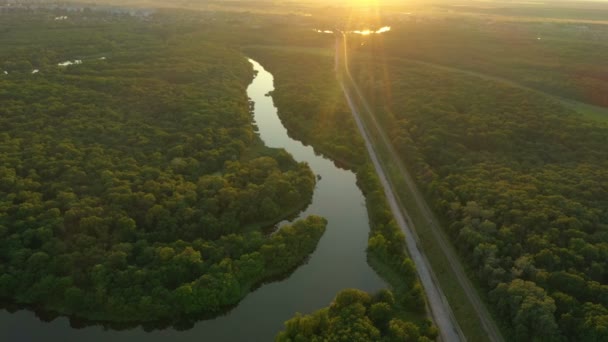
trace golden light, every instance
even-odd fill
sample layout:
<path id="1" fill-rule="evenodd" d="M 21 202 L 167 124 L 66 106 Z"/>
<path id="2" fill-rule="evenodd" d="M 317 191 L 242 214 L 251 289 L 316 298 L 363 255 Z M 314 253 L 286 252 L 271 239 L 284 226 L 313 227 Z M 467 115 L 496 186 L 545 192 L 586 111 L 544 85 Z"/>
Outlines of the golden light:
<path id="1" fill-rule="evenodd" d="M 353 33 L 363 35 L 379 34 L 390 31 L 391 29 L 391 27 L 389 26 L 385 26 L 375 31 L 369 30 L 370 29 L 362 30 L 357 30 L 351 32 Z"/>
<path id="2" fill-rule="evenodd" d="M 349 3 L 349 4 L 355 7 L 377 7 L 379 4 L 379 0 L 351 0 L 347 2 Z"/>

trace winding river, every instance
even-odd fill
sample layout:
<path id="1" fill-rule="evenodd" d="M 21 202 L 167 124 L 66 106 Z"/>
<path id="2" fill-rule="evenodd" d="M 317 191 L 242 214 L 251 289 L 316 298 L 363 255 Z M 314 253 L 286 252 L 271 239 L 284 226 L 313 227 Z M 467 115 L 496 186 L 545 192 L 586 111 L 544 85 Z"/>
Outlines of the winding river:
<path id="1" fill-rule="evenodd" d="M 67 318 L 61 317 L 49 322 L 40 321 L 33 312 L 26 310 L 10 313 L 6 311 L 0 311 L 0 341 L 110 341 L 114 342 L 143 340 L 148 341 L 270 341 L 283 326 L 283 322 L 293 316 L 295 312 L 308 313 L 328 305 L 339 290 L 346 288 L 356 288 L 368 291 L 375 291 L 387 286 L 367 264 L 365 251 L 369 231 L 368 218 L 363 196 L 356 184 L 355 176 L 352 172 L 336 167 L 332 161 L 314 153 L 312 148 L 290 138 L 278 117 L 272 98 L 265 95 L 274 88 L 272 75 L 256 62 L 250 60 L 258 74 L 247 89 L 248 96 L 255 102 L 254 118 L 261 138 L 267 146 L 284 148 L 299 161 L 307 162 L 315 174 L 320 175 L 310 206 L 299 217 L 305 217 L 312 214 L 323 216 L 328 220 L 327 230 L 309 261 L 284 280 L 264 285 L 248 295 L 237 307 L 223 316 L 210 320 L 197 322 L 191 329 L 180 331 L 171 328 L 146 332 L 141 327 L 123 331 L 107 330 L 100 326 L 90 326 L 80 329 L 72 328 Z"/>

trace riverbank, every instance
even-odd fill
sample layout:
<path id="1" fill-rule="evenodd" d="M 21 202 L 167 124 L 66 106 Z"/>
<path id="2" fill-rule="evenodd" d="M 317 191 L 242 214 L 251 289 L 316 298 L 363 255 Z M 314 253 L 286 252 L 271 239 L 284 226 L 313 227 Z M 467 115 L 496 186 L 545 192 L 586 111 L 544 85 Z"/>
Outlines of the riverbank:
<path id="1" fill-rule="evenodd" d="M 117 331 L 96 326 L 89 326 L 75 331 L 66 317 L 59 317 L 48 323 L 41 321 L 30 312 L 20 311 L 12 314 L 5 312 L 0 314 L 0 326 L 9 339 L 35 341 L 49 339 L 68 341 L 130 341 L 134 339 L 159 340 L 188 341 L 201 339 L 229 341 L 241 341 L 254 336 L 260 340 L 272 340 L 285 321 L 296 312 L 311 312 L 322 308 L 343 288 L 359 288 L 369 292 L 374 292 L 387 286 L 366 263 L 366 249 L 369 230 L 368 217 L 364 205 L 365 200 L 353 173 L 336 167 L 332 161 L 316 154 L 312 148 L 290 138 L 278 117 L 271 97 L 263 96 L 273 89 L 272 76 L 260 67 L 256 66 L 257 76 L 247 90 L 249 97 L 256 102 L 254 118 L 260 137 L 268 147 L 282 147 L 297 160 L 308 163 L 316 175 L 320 175 L 311 203 L 298 217 L 317 215 L 327 219 L 327 227 L 316 248 L 309 258 L 288 277 L 272 283 L 265 283 L 250 293 L 235 307 L 224 315 L 210 320 L 191 322 L 187 325 L 173 327 L 148 325 L 125 331 Z M 264 308 L 264 315 L 259 314 L 260 308 Z"/>
<path id="2" fill-rule="evenodd" d="M 414 269 L 407 260 L 404 237 L 391 215 L 385 196 L 361 143 L 359 134 L 353 126 L 353 120 L 342 94 L 334 94 L 333 90 L 340 89 L 335 80 L 332 58 L 315 55 L 300 55 L 272 49 L 258 49 L 255 55 L 269 66 L 277 76 L 277 88 L 273 93 L 279 109 L 279 116 L 286 126 L 295 129 L 291 134 L 314 146 L 319 153 L 330 155 L 340 155 L 356 173 L 357 185 L 364 193 L 370 228 L 368 232 L 367 255 L 366 259 L 378 274 L 391 280 L 391 285 L 401 283 L 394 287 L 399 303 L 399 315 L 410 318 L 416 317 L 413 322 L 428 322 L 425 310 L 424 297 Z M 330 144 L 322 139 L 332 133 L 334 141 L 354 141 L 347 149 L 338 144 Z M 314 102 L 329 103 L 330 112 L 321 107 L 320 111 L 315 110 L 315 105 L 307 103 L 312 98 Z M 290 101 L 295 97 L 305 93 L 314 84 L 317 88 L 313 94 L 307 94 L 307 98 Z M 300 58 L 296 61 L 288 62 L 292 58 Z M 297 68 L 292 65 L 301 66 Z"/>

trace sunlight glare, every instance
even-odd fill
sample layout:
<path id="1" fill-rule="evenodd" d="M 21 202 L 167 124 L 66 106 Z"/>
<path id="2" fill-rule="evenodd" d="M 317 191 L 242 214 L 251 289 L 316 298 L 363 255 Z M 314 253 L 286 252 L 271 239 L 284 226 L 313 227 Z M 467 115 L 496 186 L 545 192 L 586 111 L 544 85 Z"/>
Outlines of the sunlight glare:
<path id="1" fill-rule="evenodd" d="M 371 29 L 363 30 L 357 30 L 351 32 L 353 33 L 363 35 L 379 34 L 390 31 L 391 29 L 391 27 L 389 26 L 385 26 L 375 31 L 369 30 Z"/>

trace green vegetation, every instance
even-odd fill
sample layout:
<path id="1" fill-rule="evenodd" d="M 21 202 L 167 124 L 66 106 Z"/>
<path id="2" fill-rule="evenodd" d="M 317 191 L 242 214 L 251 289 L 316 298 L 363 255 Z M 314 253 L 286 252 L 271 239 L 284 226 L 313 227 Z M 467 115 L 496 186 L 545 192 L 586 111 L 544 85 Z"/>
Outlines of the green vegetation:
<path id="1" fill-rule="evenodd" d="M 290 320 L 278 340 L 379 340 L 435 338 L 435 331 L 425 319 L 423 295 L 412 264 L 404 250 L 403 235 L 394 222 L 334 74 L 333 36 L 314 33 L 313 28 L 325 28 L 347 20 L 352 25 L 367 14 L 344 14 L 341 9 L 327 8 L 315 12 L 314 17 L 163 11 L 148 19 L 85 10 L 65 21 L 53 21 L 61 10 L 2 13 L 0 28 L 0 296 L 2 300 L 99 321 L 124 322 L 188 320 L 216 315 L 237 303 L 259 283 L 285 275 L 306 259 L 323 233 L 326 221 L 314 216 L 266 236 L 260 230 L 302 209 L 310 199 L 315 180 L 308 166 L 296 163 L 285 151 L 265 148 L 253 130 L 245 89 L 253 76 L 240 48 L 275 74 L 274 101 L 289 133 L 357 173 L 358 184 L 365 193 L 371 228 L 368 246 L 369 263 L 391 284 L 392 291 L 373 296 L 353 290 L 342 291 L 328 308 Z M 606 12 L 587 7 L 578 9 L 554 8 L 540 16 L 535 6 L 492 6 L 477 7 L 443 6 L 458 15 L 396 14 L 382 17 L 393 31 L 353 40 L 353 72 L 385 129 L 440 220 L 509 340 L 603 341 L 608 339 L 608 157 L 605 146 L 608 141 L 608 70 L 606 66 L 608 26 L 599 24 Z M 455 286 L 445 290 L 460 322 L 469 318 Z M 442 284 L 450 281 L 445 261 L 432 262 Z M 430 231 L 420 231 L 421 245 L 431 257 L 438 250 L 425 239 Z M 472 320 L 462 328 L 471 340 L 481 335 L 468 328 L 478 323 Z M 406 192 L 399 195 L 408 208 L 415 201 Z M 424 220 L 424 214 L 408 209 L 414 222 Z M 82 60 L 82 64 L 60 67 L 58 62 Z M 181 3 L 177 5 L 200 9 L 201 5 Z M 391 174 L 398 172 L 385 160 Z M 240 3 L 213 6 L 237 7 Z"/>
<path id="2" fill-rule="evenodd" d="M 476 317 L 477 313 L 461 284 L 455 280 L 457 275 L 453 268 L 451 261 L 442 248 L 434 230 L 433 223 L 429 219 L 420 203 L 416 192 L 404 178 L 400 161 L 395 159 L 380 135 L 367 112 L 361 111 L 362 119 L 366 121 L 369 136 L 374 141 L 376 154 L 386 173 L 401 205 L 408 209 L 406 213 L 408 222 L 415 231 L 418 238 L 417 242 L 424 251 L 434 271 L 434 275 L 441 286 L 442 291 L 448 300 L 452 311 L 457 319 L 460 328 L 467 339 L 475 341 L 484 341 L 488 340 L 487 332 L 477 319 L 470 319 Z M 392 272 L 381 265 L 373 266 L 394 286 L 400 286 L 401 282 Z M 370 258 L 370 263 L 374 263 L 375 258 Z"/>
<path id="3" fill-rule="evenodd" d="M 353 289 L 347 289 L 340 292 L 330 306 L 308 315 L 297 315 L 285 323 L 286 329 L 277 336 L 276 341 L 281 342 L 314 341 L 350 341 L 355 342 L 378 341 L 393 341 L 422 342 L 435 340 L 437 333 L 436 329 L 430 325 L 428 321 L 421 325 L 417 325 L 402 319 L 397 313 L 399 309 L 393 294 L 387 290 L 380 291 L 375 296 L 371 296 L 365 292 Z"/>
<path id="4" fill-rule="evenodd" d="M 325 219 L 313 216 L 267 237 L 258 229 L 302 208 L 311 200 L 315 179 L 308 165 L 296 163 L 285 151 L 264 148 L 253 130 L 245 88 L 253 77 L 251 67 L 240 52 L 208 40 L 196 25 L 177 25 L 161 15 L 153 24 L 127 17 L 89 13 L 65 22 L 53 21 L 54 13 L 26 12 L 4 16 L 0 26 L 0 62 L 8 74 L 0 76 L 0 283 L 0 299 L 97 321 L 122 322 L 171 321 L 216 315 L 239 302 L 255 285 L 293 270 L 313 251 L 325 228 Z M 82 60 L 82 64 L 57 66 L 66 60 Z"/>
<path id="5" fill-rule="evenodd" d="M 608 47 L 605 43 L 608 32 L 608 25 L 553 23 L 530 23 L 494 21 L 483 18 L 477 19 L 451 18 L 443 21 L 425 20 L 419 23 L 406 23 L 393 25 L 393 31 L 363 45 L 359 49 L 379 58 L 405 58 L 473 71 L 504 78 L 532 88 L 558 96 L 604 107 L 608 107 L 608 70 L 604 59 L 608 52 Z"/>
<path id="6" fill-rule="evenodd" d="M 364 146 L 335 75 L 333 59 L 322 54 L 306 54 L 271 48 L 266 49 L 262 48 L 251 49 L 248 53 L 261 63 L 274 75 L 275 83 L 274 100 L 284 125 L 290 129 L 290 133 L 307 143 L 311 143 L 314 148 L 356 171 L 358 185 L 364 193 L 372 230 L 368 242 L 368 256 L 370 264 L 377 272 L 391 284 L 397 304 L 391 311 L 397 317 L 406 317 L 410 324 L 426 324 L 424 293 L 418 280 L 414 264 L 406 254 L 404 235 L 395 222 L 391 213 L 382 188 L 371 163 L 367 159 Z M 288 329 L 284 338 L 296 338 L 297 333 L 304 333 L 299 329 L 309 329 L 298 326 L 289 328 L 293 321 L 287 321 Z M 327 309 L 314 314 L 313 320 L 323 319 L 328 313 Z M 330 338 L 331 333 L 322 329 L 315 338 Z M 356 320 L 347 320 L 354 330 L 362 322 Z M 305 339 L 311 339 L 312 335 L 303 334 Z M 293 318 L 296 322 L 303 318 Z"/>
<path id="7" fill-rule="evenodd" d="M 504 329 L 507 339 L 528 340 L 605 340 L 606 294 L 608 280 L 603 260 L 607 258 L 606 154 L 603 149 L 608 135 L 602 106 L 608 105 L 605 99 L 604 65 L 606 26 L 550 23 L 487 22 L 461 18 L 441 21 L 424 20 L 393 25 L 393 32 L 353 42 L 354 51 L 359 58 L 357 78 L 377 111 L 377 115 L 435 210 L 478 285 Z M 256 49 L 257 58 L 275 74 L 275 98 L 297 98 L 316 93 L 322 82 L 330 90 L 329 71 L 325 76 L 311 71 L 324 62 L 329 69 L 334 63 L 315 51 L 297 56 L 303 50 L 287 45 L 281 48 Z M 339 135 L 356 133 L 348 123 L 323 137 L 327 125 L 316 124 L 327 119 L 323 111 L 293 110 L 286 100 L 279 108 L 282 119 L 295 135 L 332 157 L 344 155 L 330 146 L 318 147 L 326 140 L 338 141 Z M 370 208 L 373 231 L 370 240 L 370 263 L 388 279 L 394 279 L 395 267 L 386 268 L 387 262 L 376 262 L 381 248 L 376 248 L 378 225 Z M 466 321 L 466 310 L 457 299 L 456 313 Z M 362 164 L 346 164 L 359 170 L 358 179 L 363 190 Z M 368 209 L 370 205 L 373 191 L 366 191 Z M 588 121 L 569 107 L 597 121 Z M 291 89 L 292 95 L 281 94 L 282 89 Z M 289 70 L 279 66 L 291 62 Z M 316 77 L 324 81 L 307 81 Z M 327 99 L 322 103 L 336 103 Z"/>
<path id="8" fill-rule="evenodd" d="M 333 56 L 325 56 L 312 53 L 303 53 L 298 50 L 290 51 L 286 48 L 279 50 L 272 45 L 268 48 L 247 48 L 247 54 L 267 67 L 274 76 L 276 87 L 272 94 L 274 102 L 279 110 L 278 114 L 283 124 L 295 138 L 310 144 L 318 151 L 327 155 L 337 162 L 348 165 L 359 165 L 365 162 L 365 153 L 362 140 L 352 119 L 352 115 L 344 100 L 342 91 L 339 85 L 335 80 L 334 61 Z"/>
<path id="9" fill-rule="evenodd" d="M 490 15 L 514 19 L 519 17 L 531 20 L 562 19 L 588 21 L 605 21 L 608 17 L 608 10 L 600 3 L 595 5 L 593 1 L 556 1 L 550 4 L 545 3 L 523 2 L 507 3 L 497 0 L 484 2 L 484 6 L 468 5 L 459 4 L 457 5 L 439 5 L 438 7 L 461 13 L 481 15 L 485 16 Z"/>
<path id="10" fill-rule="evenodd" d="M 360 55 L 352 64 L 359 84 L 374 107 L 377 116 L 438 214 L 460 253 L 471 269 L 497 314 L 503 321 L 510 338 L 517 340 L 573 340 L 598 341 L 607 339 L 608 275 L 605 263 L 608 256 L 607 152 L 608 126 L 588 121 L 555 101 L 527 90 L 490 80 L 404 60 L 374 58 Z"/>

